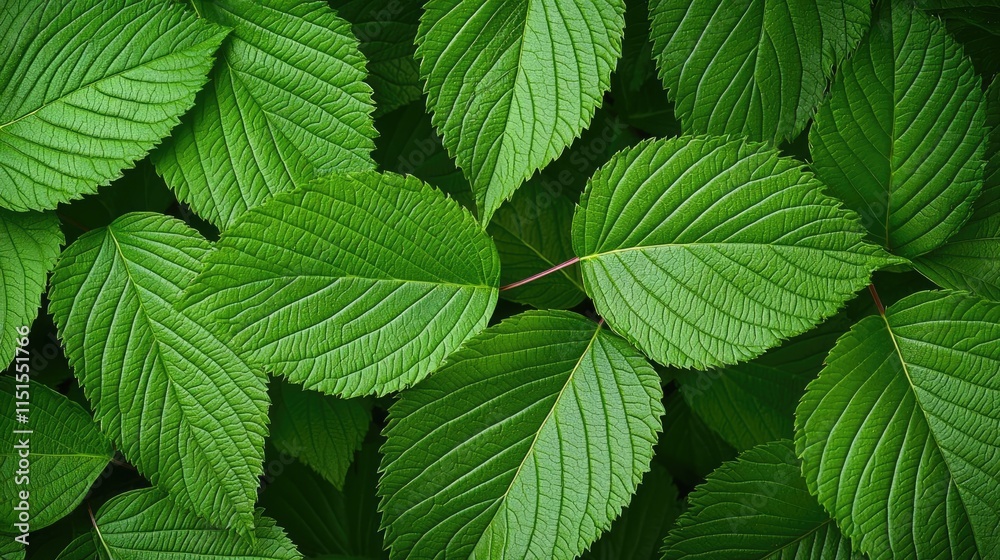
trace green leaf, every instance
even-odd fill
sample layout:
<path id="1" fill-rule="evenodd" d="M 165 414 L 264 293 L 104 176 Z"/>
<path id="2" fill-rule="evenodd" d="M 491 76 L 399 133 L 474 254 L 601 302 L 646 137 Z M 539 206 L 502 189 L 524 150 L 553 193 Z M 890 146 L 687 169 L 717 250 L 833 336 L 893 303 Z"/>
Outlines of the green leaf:
<path id="1" fill-rule="evenodd" d="M 974 201 L 982 186 L 985 136 L 983 98 L 980 81 L 970 61 L 964 57 L 961 46 L 950 37 L 939 20 L 911 8 L 904 2 L 881 2 L 871 31 L 856 53 L 841 67 L 827 102 L 820 108 L 809 136 L 816 173 L 847 206 L 860 213 L 872 239 L 895 254 L 910 258 L 924 254 L 945 242 L 968 219 Z"/>
<path id="2" fill-rule="evenodd" d="M 861 558 L 860 554 L 852 553 L 850 543 L 840 532 L 834 522 L 810 494 L 802 477 L 792 441 L 780 440 L 755 447 L 717 469 L 689 497 L 690 508 L 680 517 L 664 543 L 664 560 L 697 559 L 726 560 L 762 559 L 829 560 Z"/>
<path id="3" fill-rule="evenodd" d="M 522 182 L 558 156 L 587 126 L 610 86 L 610 75 L 620 55 L 624 21 L 624 0 L 543 0 L 535 3 L 528 0 L 429 0 L 424 7 L 417 39 L 417 55 L 427 94 L 427 106 L 447 148 L 472 185 L 481 222 L 486 224 L 503 201 L 509 198 Z"/>
<path id="4" fill-rule="evenodd" d="M 284 532 L 272 519 L 262 516 L 262 510 L 256 510 L 253 517 L 253 541 L 247 540 L 232 532 L 210 526 L 196 516 L 178 507 L 155 488 L 124 493 L 107 502 L 97 513 L 94 533 L 101 555 L 113 560 L 188 560 L 195 557 L 204 560 L 292 560 L 302 558 Z"/>
<path id="5" fill-rule="evenodd" d="M 1000 152 L 1000 80 L 994 79 L 990 84 L 984 95 L 986 104 L 986 119 L 985 123 L 989 132 L 987 148 L 987 153 L 990 157 L 994 156 Z"/>
<path id="6" fill-rule="evenodd" d="M 780 439 L 791 439 L 794 435 L 793 417 L 797 404 L 809 381 L 815 378 L 822 368 L 824 358 L 839 337 L 849 329 L 851 322 L 843 311 L 818 327 L 791 339 L 751 361 L 708 371 L 675 371 L 675 377 L 680 386 L 680 392 L 693 411 L 714 431 L 734 447 L 741 450 Z"/>
<path id="7" fill-rule="evenodd" d="M 415 42 L 421 9 L 421 2 L 394 0 L 330 0 L 339 15 L 351 23 L 353 32 L 360 39 L 360 50 L 368 60 L 367 68 L 369 73 L 368 80 L 374 90 L 375 114 L 380 115 L 420 99 L 422 93 L 418 63 L 415 59 Z"/>
<path id="8" fill-rule="evenodd" d="M 14 539 L 12 536 L 0 535 L 0 560 L 24 560 L 25 556 L 25 547 Z"/>
<path id="9" fill-rule="evenodd" d="M 270 465 L 282 465 L 269 472 L 275 480 L 265 487 L 261 495 L 261 505 L 284 528 L 303 554 L 310 558 L 362 559 L 377 560 L 389 557 L 383 550 L 383 540 L 379 528 L 378 501 L 375 491 L 378 478 L 379 455 L 377 441 L 364 444 L 356 460 L 349 468 L 344 490 L 338 490 L 314 472 L 297 461 L 270 461 Z"/>
<path id="10" fill-rule="evenodd" d="M 214 331 L 203 315 L 175 306 L 183 288 L 193 280 L 210 245 L 179 220 L 152 213 L 130 213 L 118 219 L 108 227 L 86 233 L 65 250 L 53 275 L 50 306 L 71 363 L 101 426 L 140 473 L 169 494 L 182 507 L 190 509 L 213 524 L 250 533 L 266 434 L 268 400 L 264 374 L 251 369 Z"/>
<path id="11" fill-rule="evenodd" d="M 941 287 L 967 291 L 1000 302 L 1000 80 L 994 80 L 986 92 L 986 125 L 990 132 L 986 152 L 990 158 L 985 167 L 982 191 L 974 203 L 972 216 L 955 235 L 940 247 L 914 261 L 915 268 Z"/>
<path id="12" fill-rule="evenodd" d="M 983 189 L 973 206 L 973 214 L 969 221 L 950 239 L 942 246 L 914 260 L 915 268 L 941 287 L 958 290 L 964 290 L 1000 302 L 1000 153 L 988 161 Z"/>
<path id="13" fill-rule="evenodd" d="M 344 480 L 356 451 L 360 448 L 371 421 L 370 405 L 358 399 L 346 400 L 310 391 L 305 391 L 295 385 L 275 383 L 271 385 L 274 407 L 271 416 L 271 439 L 276 448 L 297 458 L 320 474 L 338 489 L 343 489 Z"/>
<path id="14" fill-rule="evenodd" d="M 97 547 L 95 541 L 93 532 L 88 532 L 74 539 L 61 551 L 55 560 L 95 560 L 99 559 Z"/>
<path id="15" fill-rule="evenodd" d="M 834 66 L 841 63 L 860 40 L 870 21 L 869 0 L 820 0 L 805 2 L 786 2 L 782 0 L 749 0 L 741 2 L 650 0 L 651 37 L 662 80 L 675 104 L 675 111 L 687 133 L 733 134 L 775 143 L 794 138 L 803 130 L 823 96 Z"/>
<path id="16" fill-rule="evenodd" d="M 424 378 L 467 338 L 485 326 L 496 302 L 499 265 L 495 247 L 471 214 L 433 188 L 412 177 L 370 172 L 328 177 L 277 197 L 248 213 L 222 236 L 189 294 L 203 312 L 228 325 L 233 344 L 244 351 L 250 360 L 307 388 L 346 397 L 393 392 Z"/>
<path id="17" fill-rule="evenodd" d="M 64 239 L 56 215 L 31 212 L 21 213 L 0 209 L 0 276 L 3 280 L 0 307 L 3 311 L 0 335 L 0 362 L 5 368 L 14 359 L 20 327 L 30 327 L 37 316 L 48 273 L 54 266 Z"/>
<path id="18" fill-rule="evenodd" d="M 602 536 L 592 548 L 581 557 L 584 560 L 649 560 L 659 557 L 655 554 L 667 532 L 683 509 L 683 503 L 678 500 L 677 491 L 669 474 L 664 467 L 654 462 L 636 491 L 635 496 L 619 518 L 614 521 L 610 530 Z"/>
<path id="19" fill-rule="evenodd" d="M 1000 385 L 1000 305 L 959 293 L 928 291 L 914 294 L 889 307 L 885 315 L 864 318 L 839 340 L 827 359 L 828 365 L 810 385 L 796 412 L 797 448 L 810 489 L 857 546 L 875 560 L 893 558 L 989 558 L 1000 548 L 1000 504 L 994 494 L 1000 483 L 1000 463 L 994 459 L 1000 444 L 1000 412 L 994 404 Z"/>
<path id="20" fill-rule="evenodd" d="M 81 406 L 41 384 L 0 376 L 0 409 L 6 412 L 0 416 L 0 431 L 3 435 L 0 454 L 0 469 L 8 475 L 0 478 L 0 495 L 3 499 L 0 521 L 5 530 L 12 530 L 24 508 L 15 508 L 27 504 L 31 530 L 38 530 L 50 525 L 68 514 L 83 500 L 91 485 L 112 458 L 113 450 L 110 441 L 100 432 L 90 416 Z M 25 409 L 26 423 L 15 422 L 15 409 Z M 29 462 L 28 468 L 21 468 L 20 459 L 25 457 Z M 29 493 L 28 499 L 22 502 L 21 491 Z M 17 433 L 18 430 L 30 430 L 30 433 Z"/>
<path id="21" fill-rule="evenodd" d="M 54 208 L 59 204 L 95 192 L 98 186 L 107 185 L 166 136 L 193 103 L 196 91 L 204 85 L 214 52 L 226 34 L 222 28 L 201 22 L 176 3 L 151 0 L 12 0 L 0 13 L 0 52 L 6 53 L 0 67 L 0 206 L 19 211 Z"/>
<path id="22" fill-rule="evenodd" d="M 863 231 L 855 216 L 822 192 L 822 184 L 796 162 L 763 145 L 712 137 L 683 137 L 646 142 L 621 152 L 591 178 L 573 220 L 573 246 L 581 261 L 585 286 L 598 311 L 616 330 L 660 364 L 702 368 L 738 362 L 754 357 L 786 338 L 806 331 L 835 312 L 857 290 L 866 284 L 874 268 L 895 262 L 877 248 L 862 242 Z"/>
<path id="23" fill-rule="evenodd" d="M 534 558 L 573 559 L 607 529 L 631 496 L 650 462 L 662 411 L 659 376 L 636 350 L 601 326 L 571 312 L 526 312 L 494 326 L 467 342 L 434 376 L 403 394 L 391 408 L 379 491 L 391 558 L 428 558 L 437 555 L 474 558 Z"/>
<path id="24" fill-rule="evenodd" d="M 942 18 L 949 33 L 961 44 L 966 55 L 970 57 L 978 73 L 985 79 L 995 76 L 1000 69 L 1000 57 L 995 56 L 1000 43 L 1000 4 L 995 0 L 913 0 L 914 5 Z"/>
<path id="25" fill-rule="evenodd" d="M 166 181 L 194 211 L 222 229 L 228 228 L 236 217 L 280 192 L 288 191 L 320 174 L 373 168 L 369 154 L 375 145 L 370 86 L 364 83 L 365 61 L 347 22 L 337 17 L 325 2 L 294 0 L 213 0 L 202 4 L 200 16 L 234 30 L 224 45 L 210 85 L 199 96 L 196 108 L 173 134 L 170 142 L 154 154 L 154 163 Z"/>

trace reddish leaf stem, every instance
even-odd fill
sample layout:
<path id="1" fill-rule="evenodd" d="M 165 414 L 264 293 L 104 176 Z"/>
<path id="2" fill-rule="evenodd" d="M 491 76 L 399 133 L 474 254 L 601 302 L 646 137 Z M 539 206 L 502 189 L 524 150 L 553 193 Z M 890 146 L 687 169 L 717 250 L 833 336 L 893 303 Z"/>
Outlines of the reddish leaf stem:
<path id="1" fill-rule="evenodd" d="M 552 273 L 575 264 L 580 261 L 579 257 L 574 257 L 574 258 L 559 264 L 551 268 L 541 272 L 519 281 L 500 287 L 499 290 L 502 291 L 508 290 L 519 287 Z"/>
<path id="2" fill-rule="evenodd" d="M 881 301 L 874 284 L 869 284 L 868 288 L 871 295 L 878 310 L 881 315 L 885 316 L 885 308 Z"/>

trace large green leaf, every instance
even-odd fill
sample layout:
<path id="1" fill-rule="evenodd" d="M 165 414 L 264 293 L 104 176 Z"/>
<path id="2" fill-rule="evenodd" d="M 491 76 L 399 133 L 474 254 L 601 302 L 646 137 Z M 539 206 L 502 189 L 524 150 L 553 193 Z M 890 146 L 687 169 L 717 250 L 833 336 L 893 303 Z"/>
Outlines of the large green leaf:
<path id="1" fill-rule="evenodd" d="M 373 441 L 366 443 L 349 469 L 343 490 L 338 490 L 314 472 L 297 461 L 270 461 L 268 465 L 281 465 L 271 473 L 275 479 L 261 492 L 261 504 L 269 515 L 275 518 L 303 554 L 310 558 L 327 558 L 339 560 L 357 559 L 378 560 L 389 557 L 383 549 L 383 539 L 379 529 L 378 500 L 376 494 L 379 460 L 378 443 Z"/>
<path id="2" fill-rule="evenodd" d="M 37 315 L 48 274 L 55 264 L 63 238 L 56 215 L 31 212 L 19 213 L 0 209 L 0 277 L 2 281 L 2 294 L 0 298 L 0 330 L 0 365 L 5 367 L 14 359 L 19 335 L 18 329 L 31 326 Z"/>
<path id="3" fill-rule="evenodd" d="M 676 371 L 675 377 L 680 386 L 680 392 L 693 411 L 713 430 L 734 447 L 741 450 L 780 439 L 790 439 L 794 436 L 793 418 L 797 404 L 808 383 L 818 375 L 827 352 L 833 347 L 838 337 L 848 330 L 851 325 L 850 320 L 843 311 L 818 327 L 791 339 L 751 361 L 706 371 Z"/>
<path id="4" fill-rule="evenodd" d="M 573 220 L 573 245 L 581 261 L 585 286 L 599 312 L 612 327 L 661 364 L 703 368 L 752 358 L 786 338 L 806 331 L 830 315 L 867 282 L 873 269 L 891 262 L 881 250 L 862 241 L 863 230 L 855 215 L 840 208 L 838 202 L 822 193 L 822 184 L 795 162 L 762 145 L 711 137 L 685 137 L 647 142 L 621 152 L 591 178 Z"/>
<path id="5" fill-rule="evenodd" d="M 780 440 L 755 447 L 717 469 L 689 497 L 690 509 L 679 518 L 664 543 L 664 560 L 698 559 L 721 560 L 779 559 L 784 560 L 843 560 L 863 557 L 851 550 L 850 542 L 841 533 L 834 522 L 810 493 L 802 477 L 792 441 Z"/>
<path id="6" fill-rule="evenodd" d="M 650 4 L 651 37 L 662 80 L 675 103 L 675 109 L 687 133 L 737 134 L 761 141 L 777 142 L 795 137 L 803 130 L 823 96 L 833 70 L 859 42 L 868 24 L 870 15 L 868 0 L 827 0 L 805 1 L 761 0 L 696 0 L 688 2 L 652 0 Z"/>
<path id="7" fill-rule="evenodd" d="M 10 0 L 0 12 L 0 51 L 5 54 L 0 66 L 0 206 L 16 210 L 50 209 L 109 183 L 149 151 L 177 124 L 179 116 L 192 106 L 196 91 L 204 85 L 214 52 L 226 34 L 222 28 L 201 22 L 177 3 L 152 0 Z"/>
<path id="8" fill-rule="evenodd" d="M 358 399 L 344 399 L 305 390 L 290 384 L 273 383 L 271 387 L 274 405 L 271 415 L 271 439 L 276 448 L 297 458 L 320 474 L 338 489 L 342 489 L 347 472 L 356 451 L 360 448 L 371 422 L 370 405 Z"/>
<path id="9" fill-rule="evenodd" d="M 302 558 L 284 532 L 272 519 L 262 516 L 262 510 L 256 510 L 253 516 L 253 541 L 243 538 L 233 532 L 208 525 L 201 519 L 177 506 L 155 488 L 132 491 L 119 495 L 101 507 L 96 516 L 93 538 L 101 558 L 109 560 L 189 560 L 193 558 L 204 560 L 296 560 Z"/>
<path id="10" fill-rule="evenodd" d="M 588 552 L 581 556 L 581 560 L 651 560 L 657 557 L 658 550 L 663 539 L 683 508 L 683 502 L 678 500 L 677 491 L 669 474 L 665 468 L 654 461 L 650 470 L 645 475 L 629 505 L 613 523 L 611 529 L 600 538 Z"/>
<path id="11" fill-rule="evenodd" d="M 5 530 L 11 531 L 23 510 L 30 515 L 30 529 L 37 530 L 52 524 L 73 510 L 83 499 L 91 485 L 112 458 L 113 450 L 110 441 L 102 435 L 90 416 L 77 404 L 43 385 L 34 382 L 16 383 L 13 376 L 0 377 L 0 409 L 6 412 L 0 416 L 0 432 L 2 436 L 0 455 L 0 469 L 9 475 L 0 479 L 0 495 L 3 499 L 0 522 Z M 27 422 L 19 423 L 15 418 L 16 408 L 26 409 Z M 23 501 L 19 495 L 22 491 L 30 493 L 24 504 L 29 508 L 14 509 Z M 29 467 L 21 470 L 19 462 L 22 457 L 29 459 Z M 31 432 L 15 433 L 18 429 Z"/>
<path id="12" fill-rule="evenodd" d="M 965 290 L 996 301 L 1000 301 L 1000 80 L 994 80 L 986 92 L 986 125 L 990 132 L 986 150 L 989 157 L 984 172 L 984 183 L 981 193 L 974 203 L 972 216 L 962 228 L 942 246 L 914 261 L 916 269 L 942 287 L 959 290 Z"/>
<path id="13" fill-rule="evenodd" d="M 415 58 L 415 41 L 422 5 L 420 1 L 402 0 L 330 0 L 339 15 L 351 23 L 353 32 L 360 39 L 360 50 L 367 58 L 368 80 L 374 90 L 375 114 L 380 115 L 418 100 L 422 94 L 418 63 Z"/>
<path id="14" fill-rule="evenodd" d="M 70 361 L 101 426 L 136 468 L 183 507 L 194 511 L 215 525 L 250 532 L 253 522 L 253 506 L 262 465 L 268 403 L 264 374 L 251 369 L 214 331 L 203 315 L 175 305 L 183 288 L 193 281 L 210 244 L 177 219 L 150 213 L 132 213 L 119 218 L 108 227 L 86 233 L 65 250 L 53 275 L 50 306 Z"/>
<path id="15" fill-rule="evenodd" d="M 229 325 L 233 345 L 244 350 L 251 360 L 308 388 L 347 397 L 396 391 L 425 377 L 469 336 L 484 327 L 496 303 L 499 268 L 495 246 L 467 210 L 416 178 L 366 172 L 326 178 L 275 198 L 248 213 L 222 236 L 190 293 L 203 312 Z"/>
<path id="16" fill-rule="evenodd" d="M 369 155 L 374 146 L 375 131 L 371 120 L 371 89 L 365 82 L 365 61 L 347 23 L 336 15 L 325 2 L 317 0 L 213 0 L 199 3 L 201 17 L 234 29 L 223 47 L 211 84 L 199 95 L 196 109 L 184 119 L 166 146 L 154 154 L 155 164 L 166 181 L 195 212 L 221 228 L 228 227 L 236 217 L 278 193 L 292 189 L 321 173 L 368 169 L 374 166 Z"/>
<path id="17" fill-rule="evenodd" d="M 1000 305 L 959 293 L 927 291 L 908 296 L 888 308 L 884 316 L 868 316 L 836 343 L 827 360 L 828 365 L 810 385 L 796 412 L 797 448 L 809 487 L 856 545 L 875 560 L 893 558 L 991 558 L 1000 547 L 1000 504 L 995 493 L 1000 484 L 1000 461 L 996 460 L 1000 442 L 1000 410 L 995 404 L 1000 388 Z"/>
<path id="18" fill-rule="evenodd" d="M 620 54 L 624 22 L 624 0 L 431 0 L 425 4 L 417 39 L 417 55 L 434 124 L 444 137 L 444 144 L 472 184 L 481 221 L 486 224 L 503 201 L 537 170 L 556 158 L 587 126 L 610 85 L 610 75 Z"/>
<path id="19" fill-rule="evenodd" d="M 983 98 L 980 80 L 959 44 L 950 37 L 939 20 L 913 9 L 906 2 L 881 2 L 870 32 L 855 54 L 840 69 L 829 98 L 819 110 L 809 136 L 816 173 L 846 205 L 860 213 L 872 239 L 896 254 L 911 258 L 940 246 L 967 220 L 982 183 L 985 136 Z"/>
<path id="20" fill-rule="evenodd" d="M 660 378 L 638 352 L 602 326 L 571 312 L 526 312 L 494 326 L 467 342 L 434 376 L 403 394 L 391 409 L 379 493 L 391 558 L 428 558 L 440 555 L 469 558 L 547 558 L 567 560 L 576 557 L 605 530 L 627 502 L 649 466 L 662 412 Z"/>

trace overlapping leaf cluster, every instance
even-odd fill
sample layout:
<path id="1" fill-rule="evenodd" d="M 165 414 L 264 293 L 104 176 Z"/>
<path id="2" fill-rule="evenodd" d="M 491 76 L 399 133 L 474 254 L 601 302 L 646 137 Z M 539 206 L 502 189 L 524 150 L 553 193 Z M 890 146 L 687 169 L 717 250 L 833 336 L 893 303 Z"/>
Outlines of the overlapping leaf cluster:
<path id="1" fill-rule="evenodd" d="M 0 13 L 0 170 L 2 356 L 16 377 L 30 363 L 36 375 L 1 380 L 4 472 L 16 469 L 14 403 L 31 394 L 33 532 L 32 554 L 74 559 L 509 558 L 991 558 L 1000 548 L 1000 248 L 1000 82 L 996 81 L 1000 6 L 926 0 L 687 1 L 657 0 L 329 0 L 7 0 Z M 0 556 L 23 559 L 25 551 L 14 539 L 19 483 L 4 478 Z M 52 357 L 24 356 L 17 327 L 32 325 Z"/>

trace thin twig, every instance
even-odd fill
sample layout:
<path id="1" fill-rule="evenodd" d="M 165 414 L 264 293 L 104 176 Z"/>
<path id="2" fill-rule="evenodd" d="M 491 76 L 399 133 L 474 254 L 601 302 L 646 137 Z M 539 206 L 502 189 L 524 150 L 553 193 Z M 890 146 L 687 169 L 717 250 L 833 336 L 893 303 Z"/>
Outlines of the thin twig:
<path id="1" fill-rule="evenodd" d="M 879 296 L 875 288 L 874 284 L 869 284 L 868 288 L 878 310 L 880 315 L 885 316 L 885 308 L 881 301 Z"/>
<path id="2" fill-rule="evenodd" d="M 575 264 L 580 260 L 578 256 L 571 259 L 546 270 L 519 281 L 501 287 L 500 291 L 508 290 L 519 287 L 526 284 L 552 273 Z"/>

